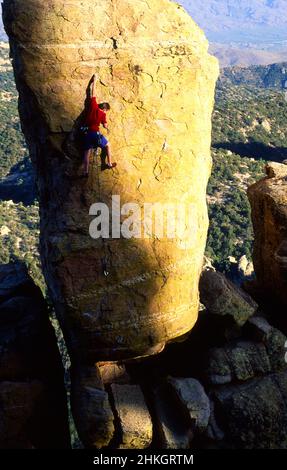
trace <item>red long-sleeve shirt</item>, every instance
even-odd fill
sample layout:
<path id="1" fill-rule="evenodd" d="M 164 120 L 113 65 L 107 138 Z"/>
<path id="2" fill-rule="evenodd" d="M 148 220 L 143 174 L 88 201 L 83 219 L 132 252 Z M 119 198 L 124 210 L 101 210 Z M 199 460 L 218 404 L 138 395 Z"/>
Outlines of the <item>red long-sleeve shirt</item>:
<path id="1" fill-rule="evenodd" d="M 96 97 L 92 97 L 90 103 L 89 109 L 87 115 L 86 121 L 86 125 L 88 126 L 90 131 L 94 131 L 98 132 L 99 130 L 100 124 L 105 124 L 107 123 L 106 114 L 103 110 L 100 109 L 97 102 Z"/>

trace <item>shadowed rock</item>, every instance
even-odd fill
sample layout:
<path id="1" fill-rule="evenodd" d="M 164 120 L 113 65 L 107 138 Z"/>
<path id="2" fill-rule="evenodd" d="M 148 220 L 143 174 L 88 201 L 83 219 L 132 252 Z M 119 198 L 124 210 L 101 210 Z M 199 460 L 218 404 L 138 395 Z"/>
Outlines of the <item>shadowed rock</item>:
<path id="1" fill-rule="evenodd" d="M 264 345 L 250 342 L 240 342 L 240 341 L 223 348 L 218 348 L 211 350 L 210 355 L 209 364 L 207 373 L 210 384 L 219 385 L 233 382 L 231 381 L 244 381 L 254 377 L 254 376 L 268 374 L 271 370 L 271 366 L 267 352 Z"/>
<path id="2" fill-rule="evenodd" d="M 25 264 L 16 263 L 0 266 L 0 448 L 35 448 L 48 449 L 69 447 L 69 435 L 66 396 L 64 386 L 64 373 L 54 331 L 49 321 L 47 308 L 41 292 L 29 276 Z"/>
<path id="3" fill-rule="evenodd" d="M 101 379 L 104 385 L 119 384 L 126 384 L 130 383 L 130 378 L 127 372 L 124 364 L 119 364 L 115 362 L 107 362 L 105 363 L 97 363 L 97 365 Z"/>
<path id="4" fill-rule="evenodd" d="M 194 424 L 194 428 L 199 432 L 203 432 L 207 428 L 210 416 L 210 403 L 202 385 L 196 380 L 192 378 L 169 378 L 167 382 L 171 385 L 181 404 L 186 410 Z"/>
<path id="5" fill-rule="evenodd" d="M 200 291 L 201 301 L 211 314 L 215 315 L 221 323 L 231 327 L 242 327 L 250 317 L 254 314 L 258 307 L 252 298 L 244 291 L 233 284 L 222 274 L 212 269 L 205 269 L 202 273 L 200 281 Z"/>
<path id="6" fill-rule="evenodd" d="M 182 412 L 181 407 L 178 403 L 178 399 L 173 397 L 171 391 L 167 386 L 161 385 L 154 390 L 152 395 L 153 399 L 154 415 L 154 424 L 156 443 L 158 443 L 157 448 L 166 449 L 186 449 L 190 448 L 193 436 L 191 421 L 187 419 L 185 413 Z"/>
<path id="7" fill-rule="evenodd" d="M 252 449 L 286 449 L 287 443 L 286 433 L 287 421 L 287 411 L 286 407 L 287 393 L 287 371 L 270 375 L 237 385 L 223 387 L 215 391 L 216 403 L 216 410 L 219 415 L 226 431 L 226 437 L 225 446 L 229 448 Z"/>
<path id="8" fill-rule="evenodd" d="M 73 368 L 72 375 L 72 409 L 75 422 L 80 439 L 87 448 L 100 448 L 107 447 L 113 439 L 115 430 L 114 425 L 114 416 L 110 404 L 108 394 L 105 390 L 104 385 L 101 379 L 99 371 L 97 367 L 82 367 Z"/>
<path id="9" fill-rule="evenodd" d="M 131 385 L 111 384 L 111 393 L 113 398 L 115 413 L 120 429 L 120 441 L 119 448 L 126 449 L 143 449 L 149 447 L 152 441 L 153 429 L 153 425 L 143 394 L 139 385 Z"/>

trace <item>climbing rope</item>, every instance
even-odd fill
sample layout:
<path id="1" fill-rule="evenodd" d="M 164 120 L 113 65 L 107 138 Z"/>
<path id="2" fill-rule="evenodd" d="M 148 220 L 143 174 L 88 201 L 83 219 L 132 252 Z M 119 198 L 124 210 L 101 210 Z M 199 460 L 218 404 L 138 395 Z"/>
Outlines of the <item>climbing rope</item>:
<path id="1" fill-rule="evenodd" d="M 104 202 L 102 200 L 101 194 L 100 175 L 100 169 L 97 160 L 97 156 L 101 154 L 98 153 L 98 148 L 94 149 L 93 148 L 92 156 L 93 154 L 93 160 L 92 164 L 93 172 L 94 174 L 94 170 L 96 167 L 96 176 L 98 191 L 98 198 L 100 202 Z M 108 255 L 107 253 L 107 249 L 104 238 L 102 236 L 102 241 L 104 257 L 100 259 L 102 260 L 101 261 L 103 273 L 106 278 L 109 274 L 107 264 Z"/>

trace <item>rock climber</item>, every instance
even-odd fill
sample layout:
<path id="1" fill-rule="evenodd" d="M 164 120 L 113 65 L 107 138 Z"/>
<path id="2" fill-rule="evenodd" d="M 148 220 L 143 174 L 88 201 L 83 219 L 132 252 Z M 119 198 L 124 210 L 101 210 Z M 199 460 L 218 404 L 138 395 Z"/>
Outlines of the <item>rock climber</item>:
<path id="1" fill-rule="evenodd" d="M 88 130 L 84 138 L 84 176 L 88 178 L 89 170 L 89 163 L 92 150 L 99 147 L 105 150 L 107 157 L 108 162 L 107 165 L 108 168 L 114 168 L 116 165 L 116 163 L 111 161 L 111 155 L 110 146 L 108 141 L 105 136 L 100 133 L 100 125 L 102 124 L 105 129 L 109 132 L 108 126 L 107 125 L 106 112 L 110 110 L 110 106 L 109 103 L 104 103 L 98 104 L 96 99 L 95 90 L 96 75 L 94 74 L 91 81 L 91 97 L 88 111 L 86 119 L 86 126 Z"/>

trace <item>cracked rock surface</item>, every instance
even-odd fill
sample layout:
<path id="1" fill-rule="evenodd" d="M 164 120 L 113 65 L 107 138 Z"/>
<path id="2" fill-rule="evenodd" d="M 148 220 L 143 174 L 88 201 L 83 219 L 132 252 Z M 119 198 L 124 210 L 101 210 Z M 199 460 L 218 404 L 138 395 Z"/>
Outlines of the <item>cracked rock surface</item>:
<path id="1" fill-rule="evenodd" d="M 248 194 L 252 210 L 252 218 L 255 235 L 254 252 L 253 254 L 257 285 L 258 295 L 274 304 L 274 303 L 281 304 L 286 310 L 287 302 L 287 165 L 272 162 L 268 164 L 266 170 L 268 176 L 249 187 Z"/>
<path id="2" fill-rule="evenodd" d="M 211 165 L 210 151 L 211 117 L 218 67 L 216 59 L 208 55 L 208 44 L 203 34 L 182 7 L 168 0 L 93 0 L 79 1 L 5 0 L 3 6 L 5 27 L 9 37 L 15 75 L 20 98 L 19 105 L 22 126 L 37 173 L 41 218 L 41 253 L 46 281 L 65 335 L 71 358 L 86 363 L 149 355 L 161 351 L 167 342 L 185 334 L 192 329 L 198 315 L 198 285 L 207 233 L 206 187 Z M 111 238 L 92 239 L 89 234 L 91 203 L 102 202 L 111 208 L 113 195 L 119 195 L 122 203 L 137 203 L 142 210 L 144 203 L 184 203 L 192 208 L 192 233 L 187 236 L 188 246 L 183 250 L 185 233 L 172 239 L 154 237 L 137 239 Z M 118 163 L 117 169 L 101 171 L 100 158 L 96 156 L 91 163 L 90 175 L 87 180 L 79 178 L 82 152 L 78 131 L 85 107 L 89 82 L 94 72 L 98 73 L 97 92 L 99 101 L 109 101 L 111 105 L 109 137 L 114 160 Z"/>

